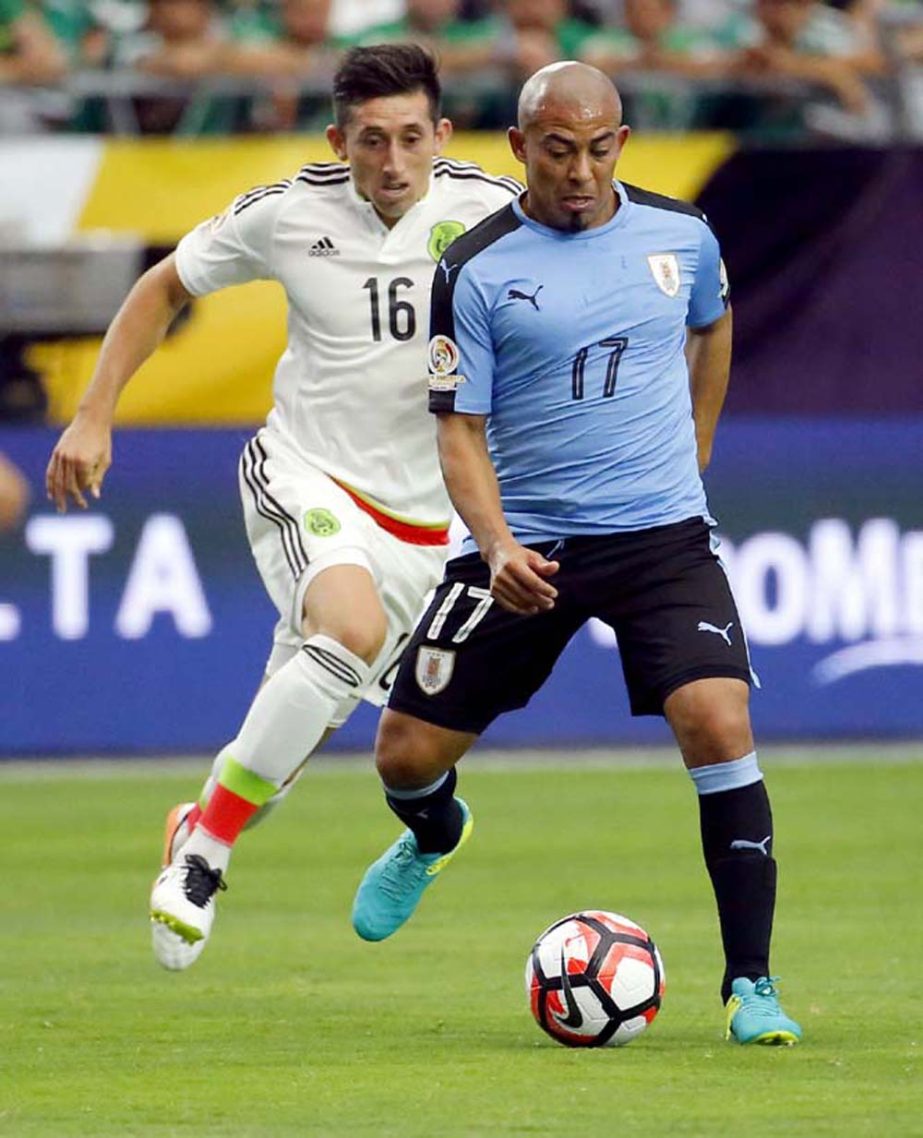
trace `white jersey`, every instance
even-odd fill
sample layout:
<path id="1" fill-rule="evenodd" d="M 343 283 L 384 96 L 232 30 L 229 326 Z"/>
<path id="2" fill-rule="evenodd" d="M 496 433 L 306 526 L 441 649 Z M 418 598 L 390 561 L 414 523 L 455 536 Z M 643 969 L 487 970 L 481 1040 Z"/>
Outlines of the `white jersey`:
<path id="1" fill-rule="evenodd" d="M 437 158 L 428 193 L 389 230 L 369 202 L 359 198 L 345 164 L 308 164 L 293 178 L 239 195 L 225 213 L 198 226 L 181 240 L 176 252 L 176 266 L 185 289 L 197 296 L 257 278 L 280 281 L 289 300 L 288 343 L 274 374 L 274 405 L 266 423 L 310 462 L 385 513 L 409 524 L 434 528 L 447 525 L 451 510 L 438 465 L 434 420 L 427 407 L 430 288 L 435 266 L 449 241 L 510 201 L 522 189 L 514 179 L 489 176 L 475 164 Z"/>

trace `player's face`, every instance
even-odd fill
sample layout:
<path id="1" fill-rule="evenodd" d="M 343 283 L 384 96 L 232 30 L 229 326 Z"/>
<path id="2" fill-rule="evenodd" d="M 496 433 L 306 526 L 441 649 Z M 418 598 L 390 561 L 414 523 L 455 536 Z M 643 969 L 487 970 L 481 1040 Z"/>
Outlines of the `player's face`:
<path id="1" fill-rule="evenodd" d="M 617 204 L 612 182 L 615 166 L 630 132 L 629 127 L 620 125 L 610 114 L 584 107 L 557 109 L 550 105 L 522 130 L 510 129 L 510 143 L 515 156 L 525 165 L 528 190 L 525 202 L 526 212 L 544 225 L 567 231 L 580 231 L 602 225 L 613 216 Z"/>
<path id="2" fill-rule="evenodd" d="M 412 93 L 376 98 L 353 107 L 343 130 L 333 125 L 327 128 L 327 138 L 338 157 L 349 163 L 352 179 L 359 194 L 371 202 L 386 225 L 392 226 L 428 191 L 434 157 L 440 153 L 451 134 L 451 124 L 445 119 L 433 123 L 428 98 L 423 90 Z"/>

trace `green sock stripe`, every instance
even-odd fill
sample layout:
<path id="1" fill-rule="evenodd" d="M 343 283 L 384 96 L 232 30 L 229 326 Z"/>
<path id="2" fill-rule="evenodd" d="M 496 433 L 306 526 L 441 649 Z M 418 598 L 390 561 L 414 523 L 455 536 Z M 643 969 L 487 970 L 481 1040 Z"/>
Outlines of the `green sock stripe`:
<path id="1" fill-rule="evenodd" d="M 275 784 L 263 778 L 228 756 L 225 760 L 218 781 L 220 785 L 247 801 L 257 806 L 263 806 L 276 792 L 278 788 Z"/>

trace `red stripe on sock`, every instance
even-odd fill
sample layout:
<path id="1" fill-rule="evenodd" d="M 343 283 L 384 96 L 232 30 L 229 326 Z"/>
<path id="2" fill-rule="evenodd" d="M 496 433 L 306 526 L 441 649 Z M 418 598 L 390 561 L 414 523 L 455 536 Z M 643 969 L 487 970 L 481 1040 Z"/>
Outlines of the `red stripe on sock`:
<path id="1" fill-rule="evenodd" d="M 202 817 L 202 810 L 198 803 L 196 803 L 189 812 L 186 818 L 186 823 L 188 827 L 188 832 L 191 833 Z"/>
<path id="2" fill-rule="evenodd" d="M 234 843 L 246 823 L 259 808 L 256 804 L 250 802 L 219 784 L 215 788 L 209 801 L 199 820 L 199 824 L 215 838 L 229 845 Z"/>

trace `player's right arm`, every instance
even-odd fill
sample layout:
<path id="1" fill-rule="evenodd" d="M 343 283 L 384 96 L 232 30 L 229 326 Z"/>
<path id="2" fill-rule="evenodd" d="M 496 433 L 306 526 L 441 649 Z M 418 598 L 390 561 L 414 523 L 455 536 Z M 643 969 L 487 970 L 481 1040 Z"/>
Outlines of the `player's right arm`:
<path id="1" fill-rule="evenodd" d="M 119 396 L 131 378 L 162 342 L 173 320 L 190 298 L 203 296 L 223 288 L 273 276 L 272 245 L 279 207 L 291 183 L 285 180 L 238 196 L 227 210 L 197 226 L 183 237 L 175 251 L 138 279 L 106 333 L 92 380 L 69 427 L 64 432 L 53 453 L 46 474 L 46 489 L 60 512 L 65 510 L 70 500 L 85 509 L 87 492 L 98 499 L 104 477 L 111 463 L 111 429 Z"/>
<path id="2" fill-rule="evenodd" d="M 469 530 L 491 572 L 491 595 L 507 610 L 524 615 L 532 615 L 553 607 L 557 591 L 546 579 L 558 571 L 559 563 L 546 560 L 539 552 L 520 545 L 509 529 L 503 511 L 498 483 L 486 442 L 486 416 L 457 413 L 440 413 L 437 420 L 437 433 L 440 461 L 446 485 L 454 506 Z"/>
<path id="3" fill-rule="evenodd" d="M 106 333 L 92 379 L 71 423 L 63 433 L 52 454 L 46 473 L 46 490 L 60 512 L 64 512 L 70 500 L 86 509 L 86 492 L 98 499 L 105 474 L 111 464 L 111 431 L 116 407 L 120 394 L 131 378 L 162 342 L 173 320 L 191 297 L 179 277 L 175 254 L 171 254 L 140 277 L 129 293 Z"/>
<path id="4" fill-rule="evenodd" d="M 429 409 L 437 415 L 437 442 L 444 481 L 454 507 L 466 525 L 491 573 L 491 595 L 507 610 L 528 616 L 553 607 L 557 591 L 546 579 L 558 571 L 558 564 L 521 545 L 512 534 L 505 518 L 499 484 L 486 440 L 486 423 L 492 407 L 495 359 L 490 328 L 490 311 L 484 295 L 463 263 L 446 253 L 435 272 L 431 297 L 430 386 Z"/>

